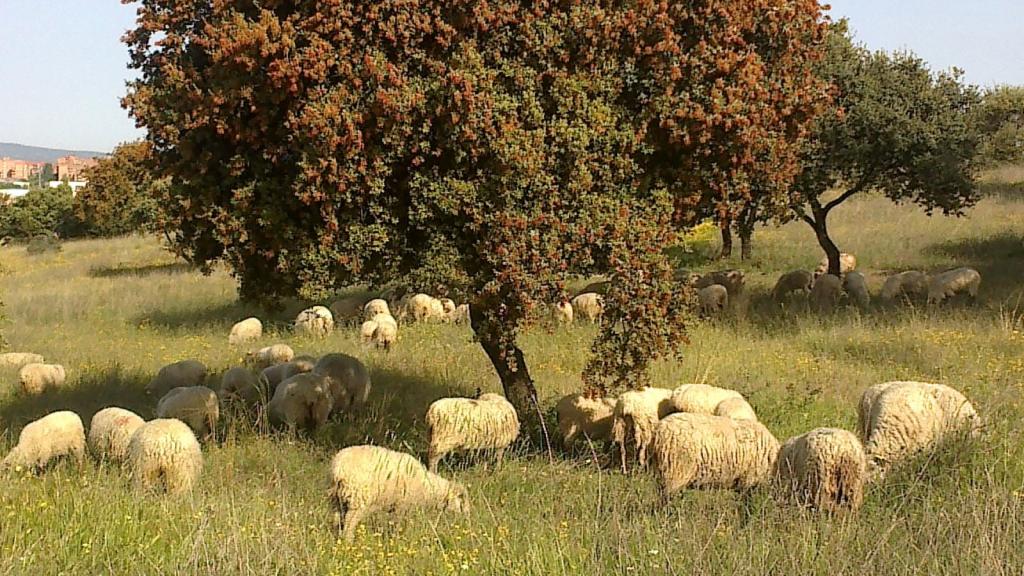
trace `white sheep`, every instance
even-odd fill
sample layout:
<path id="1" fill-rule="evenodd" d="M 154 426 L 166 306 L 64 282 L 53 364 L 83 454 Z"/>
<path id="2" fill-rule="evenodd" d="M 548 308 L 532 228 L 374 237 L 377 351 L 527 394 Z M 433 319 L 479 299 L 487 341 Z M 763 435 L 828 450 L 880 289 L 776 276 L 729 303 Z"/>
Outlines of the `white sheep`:
<path id="1" fill-rule="evenodd" d="M 33 363 L 22 366 L 19 372 L 19 383 L 23 392 L 30 395 L 38 395 L 49 389 L 61 388 L 66 382 L 66 370 L 62 365 Z"/>
<path id="2" fill-rule="evenodd" d="M 719 405 L 725 401 L 735 399 L 744 400 L 743 396 L 737 391 L 705 384 L 684 384 L 673 390 L 670 399 L 670 403 L 672 407 L 672 412 L 682 412 L 708 414 L 714 414 Z"/>
<path id="3" fill-rule="evenodd" d="M 477 399 L 465 398 L 443 398 L 431 403 L 425 417 L 429 435 L 428 464 L 430 471 L 436 472 L 438 462 L 448 453 L 458 450 L 496 450 L 496 462 L 501 463 L 505 449 L 519 436 L 520 426 L 518 416 L 514 408 L 501 394 L 486 393 Z"/>
<path id="4" fill-rule="evenodd" d="M 840 253 L 840 276 L 845 276 L 847 273 L 855 270 L 857 266 L 857 258 L 852 254 L 844 253 Z M 828 258 L 826 254 L 820 261 L 818 266 L 814 272 L 814 277 L 815 279 L 827 273 L 828 269 Z"/>
<path id="5" fill-rule="evenodd" d="M 9 352 L 0 354 L 0 369 L 19 369 L 28 364 L 41 364 L 45 362 L 44 357 L 38 354 L 30 353 Z"/>
<path id="6" fill-rule="evenodd" d="M 699 289 L 698 294 L 700 305 L 701 314 L 706 317 L 712 317 L 717 315 L 728 306 L 729 298 L 729 294 L 728 290 L 725 286 L 718 284 L 713 284 Z"/>
<path id="7" fill-rule="evenodd" d="M 199 386 L 204 384 L 207 374 L 207 367 L 197 360 L 185 360 L 167 365 L 160 369 L 155 377 L 149 382 L 145 388 L 146 393 L 160 398 L 173 388 Z"/>
<path id="8" fill-rule="evenodd" d="M 268 405 L 270 423 L 311 431 L 325 424 L 332 410 L 333 403 L 327 378 L 321 374 L 311 373 L 302 373 L 291 377 L 278 385 Z"/>
<path id="9" fill-rule="evenodd" d="M 871 477 L 880 477 L 891 467 L 916 454 L 933 450 L 954 435 L 966 433 L 975 436 L 980 433 L 981 419 L 967 398 L 960 392 L 946 385 L 908 381 L 895 381 L 869 387 L 862 397 L 858 407 L 858 430 L 862 433 Z"/>
<path id="10" fill-rule="evenodd" d="M 629 390 L 620 395 L 613 412 L 612 439 L 619 447 L 621 465 L 623 472 L 627 472 L 627 447 L 631 445 L 635 446 L 639 468 L 645 468 L 648 460 L 647 450 L 653 438 L 655 428 L 659 420 L 677 411 L 672 402 L 673 390 L 650 387 L 646 387 L 640 390 Z"/>
<path id="11" fill-rule="evenodd" d="M 581 318 L 593 323 L 599 321 L 604 311 L 603 298 L 600 294 L 591 293 L 583 293 L 578 295 L 572 299 L 571 303 L 574 314 Z"/>
<path id="12" fill-rule="evenodd" d="M 571 303 L 567 301 L 561 301 L 552 306 L 551 311 L 552 317 L 556 324 L 561 325 L 565 325 L 572 324 L 574 313 Z"/>
<path id="13" fill-rule="evenodd" d="M 240 402 L 246 406 L 253 407 L 259 402 L 261 394 L 256 376 L 247 367 L 232 367 L 222 375 L 220 387 L 218 393 L 221 399 L 226 402 Z"/>
<path id="14" fill-rule="evenodd" d="M 288 344 L 279 343 L 273 345 L 261 348 L 255 351 L 251 351 L 246 354 L 246 363 L 253 367 L 257 371 L 261 371 L 266 368 L 275 365 L 290 362 L 295 356 L 294 350 Z"/>
<path id="15" fill-rule="evenodd" d="M 701 276 L 689 276 L 694 287 L 699 290 L 716 284 L 724 286 L 727 290 L 730 296 L 734 298 L 739 296 L 745 285 L 745 276 L 742 271 L 733 269 L 714 271 Z"/>
<path id="16" fill-rule="evenodd" d="M 869 306 L 870 300 L 870 296 L 864 276 L 859 272 L 849 271 L 843 279 L 843 289 L 850 299 L 861 309 L 865 309 Z"/>
<path id="17" fill-rule="evenodd" d="M 426 294 L 421 293 L 413 296 L 408 302 L 407 306 L 408 312 L 416 322 L 433 321 L 439 321 L 445 319 L 444 307 L 440 300 Z"/>
<path id="18" fill-rule="evenodd" d="M 779 443 L 767 429 L 757 421 L 740 420 L 705 414 L 677 413 L 668 416 L 657 424 L 652 445 L 652 452 L 662 496 L 666 500 L 681 490 L 690 487 L 713 487 L 735 489 L 745 489 L 759 485 L 770 478 L 779 449 Z"/>
<path id="19" fill-rule="evenodd" d="M 378 324 L 375 320 L 365 320 L 360 327 L 360 339 L 365 344 L 369 344 L 373 342 L 373 335 L 377 328 Z"/>
<path id="20" fill-rule="evenodd" d="M 563 439 L 563 443 L 566 448 L 571 448 L 577 439 L 584 438 L 594 442 L 611 440 L 611 434 L 614 409 L 617 402 L 617 398 L 592 398 L 582 394 L 569 394 L 560 399 L 556 405 L 556 411 L 559 430 Z"/>
<path id="21" fill-rule="evenodd" d="M 392 345 L 397 341 L 398 335 L 398 328 L 397 323 L 390 315 L 380 315 L 375 318 L 376 325 L 371 336 L 372 342 L 379 348 L 389 351 Z"/>
<path id="22" fill-rule="evenodd" d="M 928 277 L 925 273 L 918 271 L 912 270 L 895 274 L 887 278 L 879 294 L 881 301 L 890 302 L 899 297 L 926 297 L 928 288 Z"/>
<path id="23" fill-rule="evenodd" d="M 747 420 L 758 421 L 756 413 L 750 404 L 743 398 L 732 398 L 721 401 L 716 407 L 713 415 L 727 417 L 736 420 Z"/>
<path id="24" fill-rule="evenodd" d="M 229 345 L 236 346 L 253 341 L 257 340 L 262 337 L 263 331 L 263 327 L 262 323 L 258 318 L 250 317 L 233 325 L 229 334 Z"/>
<path id="25" fill-rule="evenodd" d="M 386 300 L 380 298 L 371 300 L 364 305 L 364 314 L 363 316 L 365 320 L 369 320 L 379 314 L 386 314 L 391 315 L 391 311 Z"/>
<path id="26" fill-rule="evenodd" d="M 329 308 L 336 324 L 349 324 L 354 322 L 360 317 L 366 302 L 365 298 L 352 296 L 338 300 L 331 304 Z"/>
<path id="27" fill-rule="evenodd" d="M 458 325 L 467 324 L 470 322 L 470 305 L 463 303 L 465 304 L 458 305 L 450 317 L 450 321 Z"/>
<path id="28" fill-rule="evenodd" d="M 87 440 L 90 450 L 100 460 L 104 460 L 114 463 L 122 463 L 127 456 L 129 443 L 134 432 L 146 422 L 141 417 L 131 411 L 117 407 L 109 407 L 96 412 L 91 419 Z"/>
<path id="29" fill-rule="evenodd" d="M 972 268 L 962 267 L 933 275 L 929 281 L 927 301 L 929 305 L 941 303 L 945 299 L 960 293 L 967 293 L 972 300 L 976 299 L 981 280 L 981 274 Z"/>
<path id="30" fill-rule="evenodd" d="M 202 386 L 173 388 L 157 404 L 156 414 L 158 418 L 175 418 L 184 422 L 193 430 L 198 437 L 202 438 L 212 434 L 219 419 L 219 402 L 216 394 L 212 389 Z"/>
<path id="31" fill-rule="evenodd" d="M 411 455 L 376 446 L 362 445 L 348 447 L 338 452 L 332 459 L 329 472 L 331 506 L 335 508 L 334 519 L 335 525 L 342 530 L 347 540 L 353 541 L 357 525 L 368 515 L 377 511 L 404 510 L 421 507 L 437 507 L 447 511 L 462 513 L 468 511 L 467 491 L 462 485 L 445 479 L 426 469 L 421 462 Z"/>
<path id="32" fill-rule="evenodd" d="M 439 300 L 442 306 L 443 318 L 445 322 L 450 322 L 454 319 L 457 308 L 456 304 L 452 299 L 448 298 L 442 298 Z"/>
<path id="33" fill-rule="evenodd" d="M 39 471 L 46 467 L 53 459 L 61 457 L 72 457 L 81 467 L 85 456 L 85 436 L 83 423 L 76 413 L 68 411 L 59 411 L 51 413 L 28 424 L 21 430 L 17 444 L 0 463 L 0 470 L 17 470 L 21 468 Z"/>
<path id="34" fill-rule="evenodd" d="M 333 331 L 334 325 L 334 320 L 331 312 L 327 307 L 321 306 L 314 306 L 301 311 L 296 318 L 294 324 L 296 330 L 307 335 L 319 338 L 325 338 Z"/>
<path id="35" fill-rule="evenodd" d="M 203 458 L 200 446 L 192 430 L 182 421 L 175 419 L 155 419 L 140 426 L 131 437 L 126 460 L 126 468 L 136 488 L 141 491 L 146 491 L 161 488 L 171 495 L 191 490 L 201 474 L 203 466 Z"/>
<path id="36" fill-rule="evenodd" d="M 332 412 L 336 413 L 359 410 L 366 404 L 371 388 L 370 375 L 364 364 L 356 358 L 345 354 L 336 353 L 323 356 L 316 364 L 313 371 L 327 377 L 333 403 Z"/>
<path id="37" fill-rule="evenodd" d="M 812 273 L 805 270 L 796 270 L 785 273 L 781 276 L 776 283 L 772 291 L 772 297 L 775 301 L 780 302 L 784 300 L 787 296 L 795 292 L 799 292 L 805 296 L 810 294 L 814 279 Z"/>
<path id="38" fill-rule="evenodd" d="M 829 312 L 833 310 L 837 304 L 842 294 L 842 281 L 839 277 L 830 274 L 826 274 L 818 277 L 815 281 L 811 291 L 810 298 L 812 306 L 817 310 L 823 312 Z"/>
<path id="39" fill-rule="evenodd" d="M 856 435 L 846 430 L 831 428 L 817 428 L 806 433 L 787 440 L 780 448 L 774 475 L 775 487 L 787 498 L 791 498 L 800 504 L 828 511 L 837 511 L 844 508 L 855 510 L 861 506 L 866 478 L 866 457 L 862 444 Z"/>

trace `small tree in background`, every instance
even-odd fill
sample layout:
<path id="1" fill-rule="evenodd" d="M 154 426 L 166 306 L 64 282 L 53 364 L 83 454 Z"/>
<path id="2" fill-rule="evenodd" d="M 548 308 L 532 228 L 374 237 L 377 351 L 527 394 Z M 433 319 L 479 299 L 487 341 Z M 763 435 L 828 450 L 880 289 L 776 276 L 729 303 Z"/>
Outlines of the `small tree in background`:
<path id="1" fill-rule="evenodd" d="M 119 145 L 110 156 L 98 160 L 97 164 L 86 171 L 85 176 L 88 184 L 79 191 L 75 199 L 76 216 L 91 235 L 112 236 L 153 230 L 157 219 L 158 201 L 151 166 L 150 147 L 147 142 L 141 141 Z"/>
<path id="2" fill-rule="evenodd" d="M 0 237 L 28 238 L 43 235 L 54 235 L 64 238 L 76 236 L 81 232 L 81 227 L 74 214 L 72 189 L 65 183 L 55 188 L 47 187 L 32 189 L 25 195 L 14 200 L 11 204 L 0 211 Z"/>
<path id="3" fill-rule="evenodd" d="M 977 111 L 977 122 L 984 139 L 980 155 L 986 164 L 993 165 L 1004 163 L 1016 163 L 1024 161 L 1024 87 L 1016 86 L 1000 86 L 987 91 Z"/>

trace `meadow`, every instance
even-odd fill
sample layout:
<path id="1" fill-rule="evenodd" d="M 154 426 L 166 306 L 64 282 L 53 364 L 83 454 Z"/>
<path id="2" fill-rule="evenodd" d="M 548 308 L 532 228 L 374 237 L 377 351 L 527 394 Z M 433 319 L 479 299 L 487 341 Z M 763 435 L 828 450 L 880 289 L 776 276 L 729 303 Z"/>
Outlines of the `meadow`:
<path id="1" fill-rule="evenodd" d="M 669 387 L 694 380 L 737 389 L 747 395 L 760 417 L 780 440 L 819 426 L 855 427 L 857 398 L 866 386 L 888 380 L 913 379 L 950 383 L 968 395 L 987 422 L 983 437 L 916 460 L 867 490 L 865 506 L 857 514 L 826 515 L 777 503 L 768 492 L 689 491 L 666 507 L 659 504 L 654 479 L 600 467 L 593 455 L 520 450 L 499 467 L 463 458 L 442 464 L 442 473 L 468 485 L 473 509 L 463 517 L 424 511 L 402 516 L 376 515 L 363 524 L 354 544 L 347 544 L 330 528 L 326 471 L 330 455 L 347 444 L 376 443 L 422 455 L 426 447 L 423 413 L 439 397 L 501 390 L 496 375 L 467 326 L 419 325 L 402 327 L 398 344 L 391 354 L 364 349 L 354 328 L 337 331 L 324 341 L 292 336 L 287 323 L 303 305 L 295 302 L 272 314 L 237 302 L 233 278 L 222 270 L 205 277 L 170 256 L 153 237 L 68 242 L 57 254 L 29 256 L 22 245 L 0 248 L 0 292 L 7 318 L 1 329 L 12 350 L 36 352 L 69 368 L 68 386 L 31 399 L 17 392 L 16 373 L 0 372 L 0 454 L 11 448 L 24 424 L 53 410 L 70 408 L 87 420 L 103 406 L 120 405 L 152 418 L 156 403 L 141 390 L 160 366 L 183 358 L 199 358 L 217 372 L 241 362 L 243 352 L 226 344 L 231 323 L 254 313 L 270 323 L 260 345 L 283 340 L 302 353 L 348 352 L 369 365 L 374 386 L 367 411 L 332 422 L 308 440 L 270 431 L 243 418 L 226 418 L 219 442 L 205 445 L 205 472 L 192 495 L 175 498 L 135 494 L 119 470 L 90 463 L 81 470 L 65 462 L 41 476 L 15 475 L 0 479 L 0 574 L 666 574 L 1024 574 L 1024 284 L 1024 198 L 1017 194 L 988 197 L 963 218 L 928 217 L 917 209 L 869 196 L 836 209 L 830 226 L 842 250 L 855 253 L 875 293 L 889 271 L 973 266 L 984 276 L 979 300 L 931 310 L 922 305 L 841 310 L 831 315 L 811 314 L 798 302 L 779 308 L 765 296 L 780 272 L 813 268 L 821 254 L 808 227 L 800 222 L 756 232 L 754 261 L 704 262 L 702 267 L 734 266 L 747 271 L 747 298 L 722 318 L 694 325 L 682 358 L 655 365 L 654 385 Z M 577 389 L 595 327 L 579 325 L 555 331 L 539 326 L 520 337 L 544 406 Z M 696 242 L 688 259 L 698 261 L 715 246 Z"/>

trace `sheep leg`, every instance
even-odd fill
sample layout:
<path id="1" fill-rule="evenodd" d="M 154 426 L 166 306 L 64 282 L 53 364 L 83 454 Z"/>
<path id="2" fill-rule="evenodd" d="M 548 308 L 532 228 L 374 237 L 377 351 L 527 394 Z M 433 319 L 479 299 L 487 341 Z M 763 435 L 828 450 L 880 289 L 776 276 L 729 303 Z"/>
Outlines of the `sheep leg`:
<path id="1" fill-rule="evenodd" d="M 440 454 L 432 445 L 428 450 L 428 470 L 433 473 L 436 473 L 438 464 L 443 454 Z"/>
<path id="2" fill-rule="evenodd" d="M 627 474 L 627 466 L 626 461 L 627 457 L 626 453 L 625 442 L 619 442 L 619 446 L 621 469 L 623 474 Z"/>
<path id="3" fill-rule="evenodd" d="M 346 541 L 350 543 L 354 541 L 356 528 L 365 515 L 364 509 L 357 509 L 350 508 L 344 513 L 343 529 L 343 533 Z"/>
<path id="4" fill-rule="evenodd" d="M 496 470 L 502 466 L 505 448 L 501 448 L 496 451 L 495 470 Z"/>

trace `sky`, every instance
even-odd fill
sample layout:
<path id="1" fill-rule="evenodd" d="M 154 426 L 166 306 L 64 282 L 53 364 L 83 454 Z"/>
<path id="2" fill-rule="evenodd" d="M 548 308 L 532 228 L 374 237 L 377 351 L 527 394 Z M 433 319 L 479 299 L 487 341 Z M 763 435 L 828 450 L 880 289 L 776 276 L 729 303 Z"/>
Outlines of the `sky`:
<path id="1" fill-rule="evenodd" d="M 126 50 L 119 37 L 134 24 L 135 6 L 121 4 L 119 0 L 0 0 L 0 126 L 0 141 L 56 148 L 108 151 L 121 142 L 132 140 L 142 135 L 119 103 L 129 76 Z M 831 0 L 833 18 L 848 17 L 857 40 L 874 49 L 910 49 L 938 69 L 963 68 L 968 82 L 983 86 L 1024 83 L 1024 0 Z"/>

